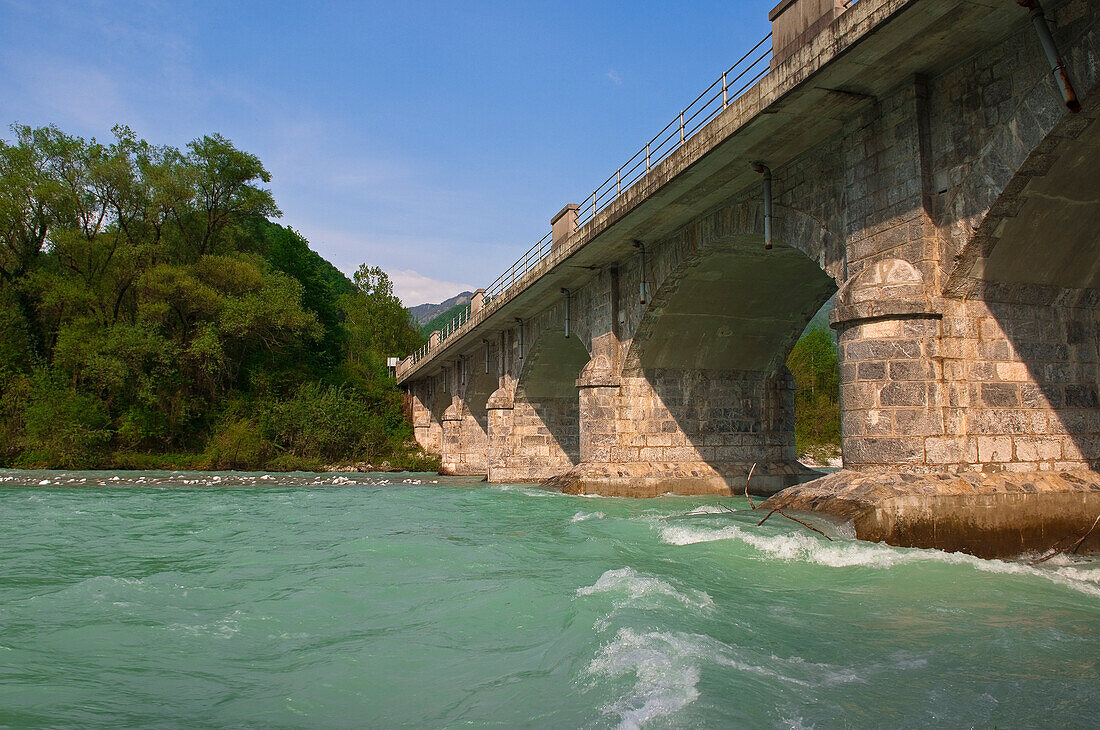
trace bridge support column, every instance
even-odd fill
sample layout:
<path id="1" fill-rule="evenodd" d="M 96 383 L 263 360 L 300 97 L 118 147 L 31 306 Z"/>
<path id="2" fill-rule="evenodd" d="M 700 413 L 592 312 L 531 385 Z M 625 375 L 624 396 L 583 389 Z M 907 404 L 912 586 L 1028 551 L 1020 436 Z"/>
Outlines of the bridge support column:
<path id="1" fill-rule="evenodd" d="M 796 462 L 794 450 L 793 382 L 788 373 L 770 375 L 754 372 L 704 372 L 657 370 L 621 377 L 595 357 L 577 381 L 580 395 L 580 464 L 545 485 L 565 492 L 617 496 L 648 497 L 667 493 L 728 495 L 743 492 L 749 472 L 756 464 L 751 483 L 753 493 L 771 494 L 805 479 L 808 471 Z"/>
<path id="2" fill-rule="evenodd" d="M 465 400 L 456 396 L 451 405 L 444 413 L 442 418 L 443 444 L 441 470 L 441 474 L 463 476 L 486 475 L 488 470 L 488 439 Z"/>
<path id="3" fill-rule="evenodd" d="M 457 475 L 456 466 L 461 462 L 461 401 L 456 397 L 445 411 L 442 417 L 442 427 L 441 474 L 450 475 Z"/>
<path id="4" fill-rule="evenodd" d="M 417 383 L 410 393 L 414 436 L 419 446 L 425 451 L 436 454 L 442 453 L 443 442 L 442 435 L 442 424 L 434 418 L 432 408 L 432 400 L 429 394 L 429 385 L 425 380 Z"/>
<path id="5" fill-rule="evenodd" d="M 487 456 L 487 478 L 489 482 L 502 482 L 507 481 L 505 477 L 512 450 L 511 446 L 514 403 L 514 385 L 506 384 L 493 393 L 489 398 L 486 405 L 488 425 Z"/>
<path id="6" fill-rule="evenodd" d="M 941 347 L 941 302 L 928 297 L 922 274 L 913 264 L 897 259 L 887 259 L 869 266 L 840 289 L 832 324 L 838 331 L 838 351 L 842 421 L 842 445 L 845 467 L 854 470 L 899 470 L 913 472 L 936 471 L 967 460 L 967 439 L 962 435 L 950 435 L 943 413 L 946 402 Z"/>
<path id="7" fill-rule="evenodd" d="M 613 451 L 619 448 L 617 420 L 620 416 L 620 378 L 612 366 L 612 356 L 607 353 L 601 353 L 591 359 L 581 372 L 576 382 L 578 390 L 580 418 L 579 427 L 579 458 L 581 464 L 592 463 L 606 464 L 613 461 Z"/>

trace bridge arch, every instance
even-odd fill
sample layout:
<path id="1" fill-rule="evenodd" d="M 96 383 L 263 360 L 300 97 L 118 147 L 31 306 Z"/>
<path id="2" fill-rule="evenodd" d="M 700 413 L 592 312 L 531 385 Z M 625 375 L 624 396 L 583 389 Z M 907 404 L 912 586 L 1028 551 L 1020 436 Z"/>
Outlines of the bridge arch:
<path id="1" fill-rule="evenodd" d="M 609 461 L 628 482 L 632 468 L 644 463 L 647 473 L 660 474 L 660 483 L 680 491 L 725 493 L 742 489 L 749 470 L 756 464 L 752 484 L 757 491 L 772 492 L 798 481 L 805 470 L 796 463 L 794 447 L 793 381 L 785 366 L 786 356 L 810 319 L 837 290 L 837 281 L 843 279 L 843 258 L 835 255 L 836 237 L 815 218 L 787 207 L 777 207 L 771 251 L 763 248 L 763 218 L 760 204 L 740 203 L 722 208 L 653 248 L 652 276 L 655 292 L 640 315 L 622 359 L 617 395 L 619 412 L 627 413 L 613 428 L 594 426 L 588 429 L 606 436 L 614 431 Z"/>
<path id="2" fill-rule="evenodd" d="M 580 407 L 576 382 L 578 376 L 590 359 L 589 352 L 582 339 L 574 335 L 566 338 L 564 329 L 551 322 L 539 329 L 529 347 L 514 385 L 507 386 L 509 398 L 493 396 L 496 400 L 508 400 L 507 404 L 489 404 L 508 413 L 507 420 L 500 425 L 505 435 L 497 440 L 496 453 L 490 468 L 490 480 L 495 481 L 541 481 L 562 474 L 580 462 Z"/>
<path id="3" fill-rule="evenodd" d="M 499 378 L 494 360 L 482 347 L 454 364 L 456 387 L 449 406 L 440 415 L 442 423 L 442 473 L 454 475 L 486 475 L 488 470 L 488 445 L 489 433 L 488 400 L 498 385 Z"/>
<path id="4" fill-rule="evenodd" d="M 840 257 L 827 258 L 836 238 L 815 218 L 787 207 L 775 206 L 773 250 L 764 249 L 761 205 L 749 203 L 729 207 L 712 216 L 720 225 L 701 226 L 699 234 L 685 238 L 690 245 L 672 245 L 659 263 L 656 291 L 645 309 L 623 360 L 623 374 L 637 374 L 647 369 L 735 370 L 772 372 L 780 369 L 795 341 L 810 319 L 835 292 L 844 272 Z"/>
<path id="5" fill-rule="evenodd" d="M 951 297 L 1011 299 L 1039 287 L 1080 290 L 1100 288 L 1100 264 L 1093 253 L 1100 228 L 1100 177 L 1096 175 L 1095 161 L 1100 153 L 1100 103 L 1092 96 L 1079 114 L 1063 116 L 1027 154 L 1012 148 L 1001 153 L 1013 158 L 1001 164 L 1008 181 L 987 194 L 995 197 L 978 212 L 968 209 L 980 204 L 972 198 L 963 198 L 947 215 L 963 240 L 944 286 L 944 294 Z M 982 157 L 974 174 L 988 178 L 988 170 L 999 165 Z M 972 231 L 968 228 L 973 219 L 978 221 Z"/>

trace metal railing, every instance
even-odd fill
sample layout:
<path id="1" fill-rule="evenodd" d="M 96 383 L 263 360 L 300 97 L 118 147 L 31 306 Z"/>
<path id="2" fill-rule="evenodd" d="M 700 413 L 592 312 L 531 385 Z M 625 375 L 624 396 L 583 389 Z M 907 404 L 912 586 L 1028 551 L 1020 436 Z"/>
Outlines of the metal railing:
<path id="1" fill-rule="evenodd" d="M 771 47 L 768 43 L 772 36 L 768 34 L 701 93 L 670 122 L 591 193 L 578 213 L 578 226 L 583 225 L 620 196 L 661 161 L 684 144 L 688 139 L 767 73 L 770 67 Z"/>
<path id="2" fill-rule="evenodd" d="M 701 93 L 658 133 L 589 194 L 578 212 L 577 228 L 593 220 L 599 212 L 616 201 L 663 160 L 681 147 L 697 132 L 770 71 L 772 47 L 768 42 L 772 36 L 768 34 Z M 502 295 L 520 282 L 548 257 L 552 249 L 552 234 L 548 233 L 528 249 L 513 265 L 494 280 L 485 290 L 485 304 Z M 468 305 L 440 334 L 438 345 L 469 321 L 471 313 Z M 430 341 L 411 356 L 413 365 L 426 357 L 432 347 Z"/>
<path id="3" fill-rule="evenodd" d="M 439 337 L 438 342 L 442 342 L 469 321 L 471 312 L 471 305 L 466 305 L 452 321 L 439 331 Z M 429 351 L 431 345 L 431 340 L 411 355 L 413 363 L 419 362 Z"/>

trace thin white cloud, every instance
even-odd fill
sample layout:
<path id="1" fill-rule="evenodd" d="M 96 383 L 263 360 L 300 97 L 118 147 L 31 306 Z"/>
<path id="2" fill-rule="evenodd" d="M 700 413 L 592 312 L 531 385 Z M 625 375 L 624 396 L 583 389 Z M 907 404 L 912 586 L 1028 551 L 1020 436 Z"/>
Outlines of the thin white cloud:
<path id="1" fill-rule="evenodd" d="M 620 76 L 615 69 L 610 69 L 605 73 L 605 77 L 609 79 L 613 83 L 616 85 L 622 85 L 622 80 Z"/>
<path id="2" fill-rule="evenodd" d="M 476 288 L 466 284 L 432 279 L 412 270 L 391 270 L 387 272 L 394 285 L 394 291 L 403 304 L 408 307 L 424 303 L 439 303 L 464 291 L 471 291 Z"/>
<path id="3" fill-rule="evenodd" d="M 372 231 L 351 232 L 319 225 L 310 219 L 289 214 L 278 222 L 299 231 L 309 242 L 311 247 L 340 270 L 350 277 L 362 263 L 380 267 L 387 271 L 422 271 L 426 277 L 444 276 L 453 281 L 477 282 L 475 286 L 464 286 L 470 290 L 486 285 L 511 264 L 514 257 L 513 249 L 491 247 L 479 241 L 472 241 L 464 237 L 451 239 L 430 235 L 377 233 Z M 478 251 L 478 256 L 462 256 L 459 251 Z"/>
<path id="4" fill-rule="evenodd" d="M 109 130 L 117 123 L 141 124 L 134 109 L 123 100 L 124 95 L 117 82 L 109 74 L 91 66 L 55 58 L 18 58 L 16 54 L 7 54 L 3 66 L 19 95 L 19 111 L 26 114 L 33 110 L 39 110 L 49 115 L 50 119 L 100 130 L 96 136 L 109 138 Z"/>

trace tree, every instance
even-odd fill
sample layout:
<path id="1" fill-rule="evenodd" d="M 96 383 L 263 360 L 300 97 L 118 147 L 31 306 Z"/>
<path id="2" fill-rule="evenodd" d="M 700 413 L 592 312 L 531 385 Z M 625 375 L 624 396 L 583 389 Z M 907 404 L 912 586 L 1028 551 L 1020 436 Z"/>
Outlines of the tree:
<path id="1" fill-rule="evenodd" d="M 794 377 L 797 387 L 795 395 L 796 443 L 799 452 L 803 453 L 816 447 L 840 447 L 839 388 L 836 344 L 825 327 L 817 327 L 805 334 L 796 344 L 787 359 L 787 366 Z"/>
<path id="2" fill-rule="evenodd" d="M 286 459 L 352 458 L 402 452 L 412 432 L 402 416 L 400 393 L 386 371 L 383 357 L 411 352 L 421 342 L 384 271 L 364 265 L 352 282 L 314 252 L 302 236 L 267 219 L 280 214 L 265 184 L 271 177 L 258 158 L 216 134 L 197 138 L 184 149 L 153 146 L 119 125 L 110 144 L 70 136 L 55 127 L 12 126 L 13 140 L 0 142 L 0 460 L 29 465 L 93 466 L 117 463 L 120 452 L 184 450 L 212 465 L 264 467 L 269 462 L 293 467 Z"/>
<path id="3" fill-rule="evenodd" d="M 341 306 L 345 314 L 349 335 L 349 355 L 358 362 L 368 352 L 372 352 L 378 357 L 396 356 L 403 357 L 420 346 L 422 340 L 407 311 L 393 292 L 392 282 L 382 269 L 362 264 L 353 276 L 356 292 L 343 298 Z"/>

